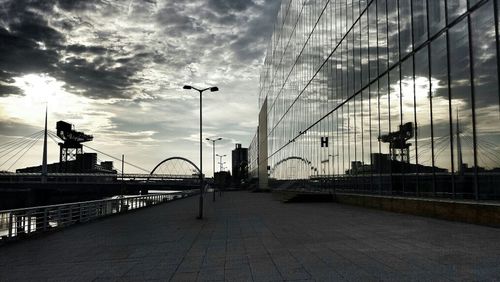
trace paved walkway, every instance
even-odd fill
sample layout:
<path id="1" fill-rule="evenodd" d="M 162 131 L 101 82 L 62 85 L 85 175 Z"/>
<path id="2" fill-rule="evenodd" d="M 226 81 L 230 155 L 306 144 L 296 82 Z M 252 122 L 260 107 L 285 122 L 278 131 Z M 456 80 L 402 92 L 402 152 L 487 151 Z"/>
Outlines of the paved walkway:
<path id="1" fill-rule="evenodd" d="M 0 247 L 0 281 L 93 281 L 128 280 L 133 281 L 152 280 L 169 281 L 219 280 L 234 281 L 305 280 L 328 281 L 366 281 L 383 280 L 394 281 L 417 280 L 423 281 L 472 280 L 500 280 L 500 229 L 438 220 L 329 203 L 303 203 L 285 204 L 272 200 L 271 194 L 254 194 L 246 192 L 229 192 L 216 202 L 207 201 L 205 220 L 196 220 L 197 198 L 186 199 L 70 228 L 38 238 Z"/>

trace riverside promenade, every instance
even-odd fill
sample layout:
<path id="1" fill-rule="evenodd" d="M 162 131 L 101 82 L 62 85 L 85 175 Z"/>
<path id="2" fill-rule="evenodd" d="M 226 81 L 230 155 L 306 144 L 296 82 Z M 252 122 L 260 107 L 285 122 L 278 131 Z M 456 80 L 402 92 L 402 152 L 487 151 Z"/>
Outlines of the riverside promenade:
<path id="1" fill-rule="evenodd" d="M 500 229 L 382 211 L 332 203 L 282 203 L 272 199 L 272 195 L 243 192 L 227 192 L 213 204 L 209 193 L 206 198 L 205 220 L 196 220 L 198 197 L 192 197 L 72 227 L 39 237 L 0 246 L 0 281 L 197 281 L 291 281 L 295 280 L 312 281 L 485 281 L 500 280 Z"/>

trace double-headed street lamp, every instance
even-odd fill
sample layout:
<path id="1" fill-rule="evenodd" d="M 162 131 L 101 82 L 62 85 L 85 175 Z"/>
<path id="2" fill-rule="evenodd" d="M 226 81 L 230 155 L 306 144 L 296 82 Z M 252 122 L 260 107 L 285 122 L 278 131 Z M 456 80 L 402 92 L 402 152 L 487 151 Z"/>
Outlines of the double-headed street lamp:
<path id="1" fill-rule="evenodd" d="M 225 166 L 226 162 L 219 162 L 220 167 L 220 171 L 225 171 Z"/>
<path id="2" fill-rule="evenodd" d="M 222 159 L 222 158 L 228 156 L 226 155 L 221 155 L 217 154 L 216 156 L 220 158 L 219 165 L 220 163 L 220 170 L 221 172 L 223 168 L 222 164 L 223 166 Z"/>
<path id="3" fill-rule="evenodd" d="M 215 142 L 218 141 L 222 140 L 222 138 L 220 137 L 215 139 L 207 138 L 206 139 L 207 141 L 211 141 L 213 145 L 213 177 L 214 181 L 213 194 L 213 200 L 215 203 Z"/>
<path id="4" fill-rule="evenodd" d="M 211 92 L 215 92 L 219 90 L 218 87 L 212 87 L 201 89 L 196 88 L 189 85 L 185 85 L 184 84 L 183 89 L 187 90 L 191 90 L 192 89 L 198 91 L 200 95 L 200 168 L 199 166 L 200 172 L 200 191 L 199 210 L 199 214 L 198 219 L 202 219 L 203 217 L 203 202 L 204 186 L 202 158 L 202 143 L 203 145 L 202 136 L 202 93 L 207 90 L 210 90 Z"/>

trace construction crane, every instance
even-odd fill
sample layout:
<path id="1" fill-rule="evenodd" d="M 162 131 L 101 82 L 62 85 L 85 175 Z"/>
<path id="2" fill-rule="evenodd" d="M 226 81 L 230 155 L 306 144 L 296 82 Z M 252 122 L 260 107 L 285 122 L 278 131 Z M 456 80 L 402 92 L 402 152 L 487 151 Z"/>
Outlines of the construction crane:
<path id="1" fill-rule="evenodd" d="M 391 158 L 393 160 L 398 160 L 400 156 L 402 162 L 406 163 L 410 163 L 409 147 L 412 145 L 406 141 L 414 137 L 414 128 L 412 122 L 409 122 L 399 126 L 399 130 L 395 132 L 391 132 L 387 134 L 379 136 L 378 140 L 384 143 L 389 143 Z"/>
<path id="2" fill-rule="evenodd" d="M 65 142 L 58 144 L 60 148 L 60 172 L 66 172 L 67 168 L 67 162 L 76 160 L 76 156 L 83 154 L 83 148 L 82 143 L 84 142 L 93 141 L 93 136 L 75 130 L 73 125 L 69 123 L 61 121 L 56 122 L 57 136 Z"/>

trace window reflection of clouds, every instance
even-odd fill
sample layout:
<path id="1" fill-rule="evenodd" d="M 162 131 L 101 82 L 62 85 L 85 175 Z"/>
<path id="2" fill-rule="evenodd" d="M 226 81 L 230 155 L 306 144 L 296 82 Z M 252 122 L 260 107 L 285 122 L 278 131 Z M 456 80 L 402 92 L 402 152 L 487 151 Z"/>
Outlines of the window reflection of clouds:
<path id="1" fill-rule="evenodd" d="M 470 1 L 470 16 L 459 17 L 467 12 L 467 0 L 445 1 L 405 0 L 375 0 L 366 8 L 366 1 L 284 1 L 281 18 L 285 25 L 277 24 L 262 76 L 261 89 L 274 106 L 268 118 L 274 146 L 268 151 L 273 164 L 293 154 L 308 157 L 317 169 L 328 154 L 333 156 L 319 173 L 341 175 L 366 179 L 359 175 L 353 175 L 353 169 L 360 169 L 370 176 L 370 190 L 385 189 L 398 193 L 433 193 L 436 188 L 438 193 L 450 193 L 470 197 L 475 192 L 470 188 L 487 178 L 489 185 L 498 185 L 498 178 L 485 177 L 482 172 L 500 167 L 499 157 L 487 157 L 486 153 L 500 153 L 500 116 L 498 90 L 497 32 L 494 26 L 493 1 Z M 379 136 L 397 131 L 400 125 L 413 122 L 415 136 L 408 140 L 410 152 L 409 165 L 393 163 L 390 168 L 383 167 L 383 154 L 390 155 L 389 144 L 380 142 Z M 325 150 L 318 148 L 318 138 L 329 135 L 332 147 Z M 280 173 L 278 178 L 292 177 L 293 173 Z M 358 160 L 366 167 L 350 167 Z M 487 193 L 499 195 L 500 191 L 489 191 L 485 187 Z M 400 178 L 399 174 L 420 174 Z M 394 179 L 387 181 L 384 175 L 390 175 Z M 428 37 L 440 34 L 427 43 Z M 447 16 L 450 29 L 445 30 Z M 398 155 L 395 160 L 402 161 Z"/>

